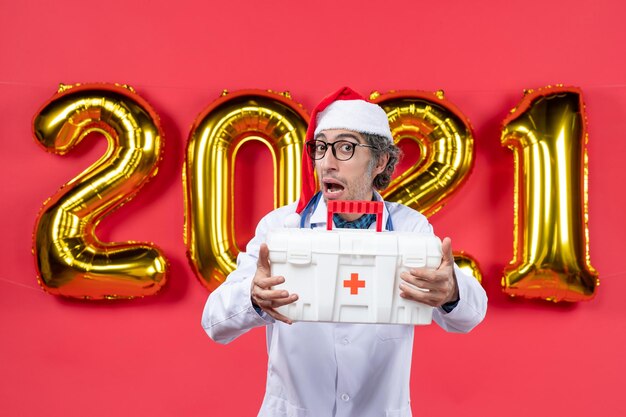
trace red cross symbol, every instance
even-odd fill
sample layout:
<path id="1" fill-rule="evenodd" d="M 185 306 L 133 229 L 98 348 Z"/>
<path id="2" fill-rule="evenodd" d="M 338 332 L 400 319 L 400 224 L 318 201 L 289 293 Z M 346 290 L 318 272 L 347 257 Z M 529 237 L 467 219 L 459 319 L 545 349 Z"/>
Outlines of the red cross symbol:
<path id="1" fill-rule="evenodd" d="M 353 295 L 357 295 L 358 293 L 358 288 L 364 288 L 365 286 L 365 281 L 362 281 L 358 279 L 358 273 L 351 273 L 351 279 L 349 280 L 344 280 L 342 285 L 346 288 L 350 288 L 350 294 Z"/>

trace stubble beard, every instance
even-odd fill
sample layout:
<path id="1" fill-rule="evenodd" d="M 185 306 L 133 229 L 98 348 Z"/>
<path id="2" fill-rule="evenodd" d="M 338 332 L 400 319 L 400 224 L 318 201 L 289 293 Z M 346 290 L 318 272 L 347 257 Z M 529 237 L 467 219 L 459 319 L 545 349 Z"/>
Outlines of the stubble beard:
<path id="1" fill-rule="evenodd" d="M 343 177 L 330 174 L 326 176 L 337 180 L 346 185 L 346 190 L 348 191 L 341 200 L 371 200 L 374 190 L 372 173 L 374 168 L 374 164 L 368 164 L 367 170 L 364 176 L 358 177 L 353 182 L 347 182 Z M 321 190 L 324 186 L 321 177 L 319 181 Z M 327 203 L 327 197 L 323 194 L 324 201 Z"/>

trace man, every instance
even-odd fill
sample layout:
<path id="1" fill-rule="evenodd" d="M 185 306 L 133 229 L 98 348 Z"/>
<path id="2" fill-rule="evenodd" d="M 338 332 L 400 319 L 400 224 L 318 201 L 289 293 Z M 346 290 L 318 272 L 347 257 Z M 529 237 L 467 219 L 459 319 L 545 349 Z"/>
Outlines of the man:
<path id="1" fill-rule="evenodd" d="M 413 342 L 413 326 L 393 325 L 293 322 L 276 311 L 277 307 L 295 302 L 299 296 L 272 287 L 285 281 L 285 277 L 271 276 L 266 239 L 268 230 L 284 227 L 326 227 L 326 201 L 331 200 L 383 200 L 376 190 L 387 187 L 400 152 L 394 144 L 385 112 L 378 106 L 368 102 L 352 90 L 344 88 L 324 99 L 314 110 L 307 134 L 306 152 L 303 156 L 303 185 L 299 202 L 276 209 L 261 220 L 245 252 L 239 255 L 237 268 L 208 299 L 202 318 L 203 327 L 212 339 L 221 343 L 227 343 L 254 327 L 266 326 L 269 359 L 266 391 L 259 416 L 411 416 L 409 384 Z M 484 318 L 487 302 L 485 292 L 474 278 L 466 275 L 454 265 L 450 238 L 445 238 L 442 243 L 443 258 L 438 270 L 412 269 L 400 277 L 407 282 L 400 285 L 401 297 L 437 307 L 433 313 L 433 320 L 446 331 L 468 332 Z M 432 228 L 424 216 L 402 204 L 386 202 L 383 219 L 384 229 L 432 233 Z M 374 224 L 374 215 L 335 214 L 335 227 L 369 228 Z M 315 184 L 313 168 L 319 180 Z"/>

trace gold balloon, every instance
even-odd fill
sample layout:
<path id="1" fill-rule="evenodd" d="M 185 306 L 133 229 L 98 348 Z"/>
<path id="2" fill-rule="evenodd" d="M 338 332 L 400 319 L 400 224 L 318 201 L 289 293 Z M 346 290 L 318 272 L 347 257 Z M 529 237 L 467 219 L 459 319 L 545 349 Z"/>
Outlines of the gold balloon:
<path id="1" fill-rule="evenodd" d="M 456 192 L 469 175 L 473 164 L 473 136 L 471 126 L 466 117 L 451 103 L 444 98 L 443 92 L 398 91 L 384 94 L 372 93 L 370 99 L 381 106 L 387 113 L 395 143 L 406 139 L 414 141 L 420 148 L 420 156 L 418 162 L 394 179 L 382 194 L 387 200 L 401 203 L 410 206 L 428 216 L 441 209 L 450 196 Z"/>
<path id="2" fill-rule="evenodd" d="M 586 151 L 587 135 L 584 105 L 580 89 L 557 86 L 528 92 L 519 104 L 504 121 L 501 139 L 502 144 L 513 150 L 515 169 L 515 211 L 514 254 L 509 266 L 505 268 L 502 283 L 504 292 L 512 296 L 523 296 L 529 298 L 540 298 L 553 301 L 579 301 L 593 298 L 599 281 L 597 272 L 590 263 L 588 235 L 587 182 L 587 155 Z"/>
<path id="3" fill-rule="evenodd" d="M 255 90 L 244 90 L 233 93 L 224 93 L 197 117 L 190 133 L 183 176 L 185 195 L 185 239 L 189 261 L 195 273 L 205 287 L 212 291 L 224 281 L 227 274 L 235 269 L 238 251 L 232 226 L 234 208 L 233 183 L 234 163 L 239 149 L 244 142 L 251 140 L 259 141 L 269 147 L 274 163 L 274 206 L 278 207 L 295 201 L 299 195 L 300 177 L 300 163 L 308 120 L 308 116 L 301 106 L 293 101 L 287 93 L 280 94 L 269 91 Z"/>
<path id="4" fill-rule="evenodd" d="M 476 278 L 478 282 L 482 284 L 483 277 L 477 260 L 473 257 L 463 251 L 458 252 L 454 252 L 454 259 L 457 266 L 465 273 Z"/>
<path id="5" fill-rule="evenodd" d="M 71 151 L 84 137 L 93 132 L 100 132 L 108 142 L 107 152 L 95 163 L 65 185 L 52 197 L 45 202 L 36 222 L 33 251 L 36 259 L 39 283 L 49 293 L 84 299 L 103 299 L 130 298 L 155 294 L 166 281 L 168 264 L 161 252 L 152 245 L 129 242 L 111 243 L 100 242 L 94 231 L 102 218 L 132 198 L 146 181 L 156 174 L 162 147 L 162 133 L 158 116 L 147 102 L 137 95 L 131 87 L 105 84 L 78 85 L 72 86 L 61 85 L 58 92 L 36 114 L 33 121 L 33 132 L 36 139 L 47 151 L 62 155 Z"/>

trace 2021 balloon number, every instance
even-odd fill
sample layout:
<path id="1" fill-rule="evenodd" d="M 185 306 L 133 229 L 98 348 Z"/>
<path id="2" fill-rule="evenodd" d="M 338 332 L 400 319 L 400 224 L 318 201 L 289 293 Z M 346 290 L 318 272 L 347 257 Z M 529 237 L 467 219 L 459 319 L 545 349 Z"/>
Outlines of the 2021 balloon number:
<path id="1" fill-rule="evenodd" d="M 102 132 L 109 144 L 104 155 L 45 202 L 36 222 L 33 247 L 40 285 L 49 293 L 85 299 L 133 298 L 155 294 L 167 281 L 168 261 L 154 244 L 128 242 L 104 243 L 95 236 L 98 221 L 133 197 L 156 172 L 162 149 L 162 132 L 157 112 L 130 87 L 107 84 L 62 86 L 34 117 L 34 137 L 47 151 L 65 155 L 90 132 Z M 513 149 L 515 169 L 515 202 L 514 257 L 504 272 L 503 290 L 510 295 L 561 301 L 591 300 L 598 284 L 598 274 L 590 264 L 587 219 L 587 136 L 582 93 L 577 88 L 549 87 L 528 93 L 503 124 L 502 144 Z M 274 167 L 274 207 L 297 200 L 300 181 L 300 161 L 308 120 L 307 112 L 287 94 L 254 89 L 223 94 L 198 116 L 190 131 L 183 175 L 185 195 L 185 224 L 184 239 L 192 268 L 202 284 L 210 290 L 217 288 L 235 267 L 238 252 L 233 225 L 234 211 L 233 183 L 234 162 L 243 143 L 257 140 L 269 148 Z M 470 176 L 474 157 L 472 127 L 465 116 L 439 92 L 401 91 L 384 94 L 374 93 L 369 97 L 387 112 L 395 142 L 412 141 L 419 149 L 418 161 L 397 175 L 383 195 L 387 200 L 401 202 L 430 216 L 441 208 Z M 454 253 L 458 264 L 480 279 L 479 263 L 468 254 Z"/>

